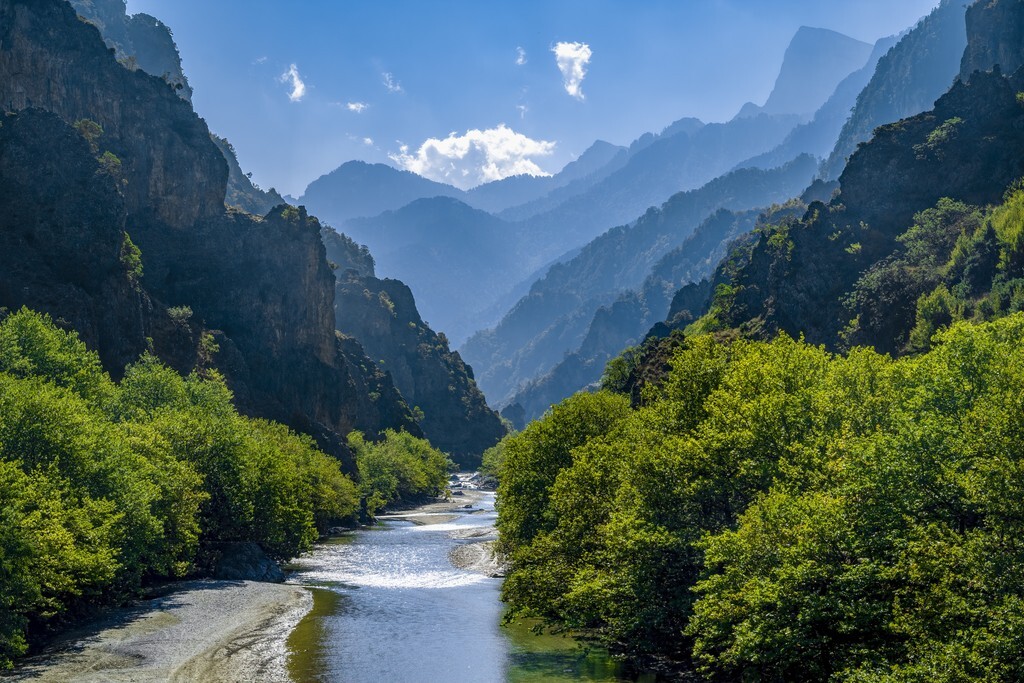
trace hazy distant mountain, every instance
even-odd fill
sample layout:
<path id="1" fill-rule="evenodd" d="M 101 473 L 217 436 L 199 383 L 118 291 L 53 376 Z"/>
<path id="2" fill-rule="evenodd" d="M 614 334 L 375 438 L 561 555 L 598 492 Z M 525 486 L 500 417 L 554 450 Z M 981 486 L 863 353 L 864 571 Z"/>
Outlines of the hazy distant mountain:
<path id="1" fill-rule="evenodd" d="M 333 171 L 312 182 L 298 202 L 340 230 L 348 220 L 353 218 L 375 216 L 385 211 L 396 209 L 418 199 L 437 196 L 462 197 L 464 192 L 449 185 L 433 181 L 411 172 L 399 170 L 383 164 L 372 164 L 360 161 L 348 161 Z"/>
<path id="2" fill-rule="evenodd" d="M 476 333 L 459 351 L 478 371 L 477 381 L 492 403 L 499 404 L 508 400 L 522 384 L 551 370 L 567 353 L 579 347 L 596 312 L 603 305 L 610 304 L 625 290 L 639 287 L 661 258 L 686 240 L 705 218 L 721 208 L 744 210 L 785 201 L 801 192 L 815 173 L 817 164 L 811 156 L 804 156 L 776 170 L 744 169 L 715 179 L 700 189 L 674 194 L 661 208 L 651 208 L 633 223 L 616 227 L 590 242 L 570 261 L 554 265 L 509 312 L 494 329 Z"/>
<path id="3" fill-rule="evenodd" d="M 804 26 L 799 28 L 786 50 L 781 68 L 773 89 L 764 105 L 760 107 L 751 103 L 744 105 L 737 117 L 746 118 L 760 113 L 775 114 L 800 114 L 808 116 L 820 108 L 832 94 L 841 81 L 854 71 L 862 67 L 872 51 L 872 46 L 832 30 Z"/>
<path id="4" fill-rule="evenodd" d="M 622 166 L 585 191 L 570 197 L 554 208 L 526 219 L 516 229 L 533 248 L 524 270 L 531 270 L 593 239 L 612 227 L 633 220 L 650 207 L 660 205 L 675 193 L 697 188 L 729 170 L 742 160 L 771 149 L 781 142 L 799 121 L 795 115 L 761 116 L 705 125 L 693 119 L 684 119 L 685 125 L 672 125 L 661 135 L 645 135 L 633 143 Z"/>
<path id="5" fill-rule="evenodd" d="M 570 184 L 583 190 L 598 179 L 593 176 L 609 165 L 616 156 L 625 152 L 626 148 L 600 140 L 594 143 L 575 160 L 566 165 L 559 173 L 551 176 L 532 176 L 526 175 L 514 176 L 475 187 L 465 193 L 464 201 L 473 207 L 493 213 L 498 213 L 509 208 L 530 203 Z"/>
<path id="6" fill-rule="evenodd" d="M 418 199 L 437 197 L 453 197 L 475 208 L 495 213 L 517 205 L 528 203 L 571 183 L 577 183 L 583 190 L 590 186 L 585 180 L 606 165 L 625 149 L 603 141 L 597 141 L 577 159 L 552 176 L 519 175 L 484 184 L 467 191 L 383 164 L 372 164 L 361 161 L 350 161 L 312 182 L 297 201 L 341 229 L 349 219 L 375 216 L 386 211 L 398 209 Z"/>
<path id="7" fill-rule="evenodd" d="M 870 81 L 858 97 L 850 117 L 844 126 L 835 147 L 823 167 L 822 178 L 836 180 L 859 143 L 867 141 L 878 126 L 918 114 L 931 108 L 936 99 L 945 93 L 959 73 L 961 61 L 967 42 L 965 19 L 965 3 L 961 0 L 942 0 L 941 4 L 911 30 L 880 60 Z"/>
<path id="8" fill-rule="evenodd" d="M 780 145 L 769 151 L 740 163 L 737 167 L 774 168 L 804 153 L 824 158 L 832 151 L 856 101 L 858 96 L 871 79 L 880 58 L 888 52 L 897 41 L 896 35 L 878 40 L 865 65 L 842 80 L 827 101 L 819 108 L 810 121 L 794 128 Z"/>
<path id="9" fill-rule="evenodd" d="M 454 343 L 460 342 L 473 331 L 481 308 L 495 299 L 516 279 L 521 245 L 504 221 L 449 197 L 434 197 L 415 201 L 395 211 L 389 211 L 375 217 L 348 221 L 344 230 L 356 241 L 367 244 L 374 255 L 378 272 L 400 279 L 411 287 L 416 296 L 419 310 L 434 329 L 445 332 Z"/>

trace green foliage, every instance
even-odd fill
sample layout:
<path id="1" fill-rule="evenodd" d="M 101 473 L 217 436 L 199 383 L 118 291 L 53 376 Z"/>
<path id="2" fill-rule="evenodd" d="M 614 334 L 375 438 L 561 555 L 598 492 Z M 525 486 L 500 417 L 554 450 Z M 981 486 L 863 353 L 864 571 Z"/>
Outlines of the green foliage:
<path id="1" fill-rule="evenodd" d="M 118 180 L 122 178 L 122 163 L 119 157 L 107 150 L 97 157 L 99 168 L 97 172 L 101 172 L 113 178 Z"/>
<path id="2" fill-rule="evenodd" d="M 307 548 L 332 520 L 352 518 L 358 510 L 358 491 L 333 460 L 317 450 L 311 441 L 276 424 L 242 417 L 233 408 L 231 394 L 217 373 L 182 377 L 149 354 L 128 368 L 121 384 L 113 383 L 76 335 L 56 328 L 48 318 L 23 309 L 0 322 L 0 668 L 25 651 L 31 639 L 90 605 L 115 602 L 131 597 L 145 582 L 184 576 L 203 569 L 225 541 L 256 541 L 275 558 L 288 558 Z"/>
<path id="3" fill-rule="evenodd" d="M 128 233 L 123 231 L 122 236 L 122 241 L 119 256 L 120 261 L 130 282 L 137 285 L 141 279 L 143 274 L 143 267 L 141 250 L 132 242 Z"/>
<path id="4" fill-rule="evenodd" d="M 1019 655 L 1024 639 L 1024 426 L 1024 314 L 1014 314 L 991 323 L 934 325 L 930 352 L 897 360 L 863 348 L 839 357 L 783 336 L 771 342 L 717 343 L 709 337 L 691 337 L 674 353 L 668 378 L 634 411 L 578 395 L 506 442 L 498 523 L 511 567 L 502 593 L 515 614 L 540 616 L 549 624 L 589 631 L 628 653 L 661 655 L 693 662 L 708 680 L 828 681 L 1018 681 L 1024 674 Z"/>
<path id="5" fill-rule="evenodd" d="M 617 356 L 608 361 L 601 379 L 601 388 L 610 392 L 624 394 L 628 392 L 628 386 L 631 375 L 636 368 L 640 358 L 639 347 L 629 347 Z"/>
<path id="6" fill-rule="evenodd" d="M 932 156 L 940 160 L 944 158 L 943 148 L 956 137 L 959 129 L 965 121 L 959 117 L 954 117 L 945 121 L 930 132 L 923 143 L 918 144 L 913 147 L 918 159 L 925 159 Z"/>
<path id="7" fill-rule="evenodd" d="M 553 529 L 555 520 L 547 511 L 551 489 L 559 473 L 573 463 L 573 449 L 605 434 L 629 414 L 629 403 L 626 398 L 606 392 L 599 392 L 594 394 L 580 393 L 555 406 L 544 419 L 530 424 L 525 430 L 510 437 L 505 444 L 504 462 L 499 473 L 501 483 L 498 492 L 503 511 L 498 523 L 502 545 L 509 553 L 525 546 L 539 533 Z"/>
<path id="8" fill-rule="evenodd" d="M 498 479 L 505 460 L 507 441 L 512 438 L 510 433 L 504 437 L 494 446 L 484 451 L 479 472 L 483 475 L 491 478 Z"/>
<path id="9" fill-rule="evenodd" d="M 359 431 L 349 433 L 348 444 L 355 454 L 360 477 L 360 491 L 369 514 L 375 514 L 390 503 L 420 499 L 429 496 L 439 496 L 446 491 L 449 473 L 455 466 L 444 453 L 432 447 L 427 440 L 415 437 L 403 431 L 386 430 L 378 443 L 367 441 Z"/>
<path id="10" fill-rule="evenodd" d="M 72 124 L 76 131 L 85 139 L 89 146 L 93 155 L 98 154 L 98 142 L 104 133 L 103 128 L 96 122 L 89 119 L 81 119 Z"/>

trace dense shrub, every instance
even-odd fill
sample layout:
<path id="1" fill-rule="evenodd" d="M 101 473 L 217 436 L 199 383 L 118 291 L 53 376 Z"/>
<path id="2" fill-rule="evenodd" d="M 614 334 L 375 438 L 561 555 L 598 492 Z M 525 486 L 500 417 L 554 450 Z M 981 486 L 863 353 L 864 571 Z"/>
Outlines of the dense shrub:
<path id="1" fill-rule="evenodd" d="M 195 571 L 223 541 L 257 541 L 270 555 L 284 559 L 308 548 L 331 520 L 351 518 L 358 510 L 358 492 L 332 459 L 318 451 L 310 440 L 273 423 L 241 417 L 232 406 L 232 395 L 216 373 L 182 377 L 150 355 L 128 368 L 120 385 L 113 382 L 75 334 L 59 330 L 45 317 L 23 309 L 0 322 L 0 668 L 23 652 L 34 637 L 91 606 L 129 598 L 146 582 L 184 576 Z"/>
<path id="2" fill-rule="evenodd" d="M 351 432 L 348 437 L 348 444 L 355 454 L 361 483 L 361 490 L 369 514 L 374 514 L 388 504 L 400 501 L 411 501 L 443 494 L 447 486 L 449 473 L 456 466 L 444 453 L 432 447 L 427 440 L 415 437 L 403 431 L 385 430 L 380 441 L 374 442 L 366 440 L 360 432 Z"/>
<path id="3" fill-rule="evenodd" d="M 930 352 L 897 360 L 864 348 L 840 357 L 781 335 L 772 342 L 717 342 L 707 336 L 689 337 L 675 353 L 665 382 L 648 390 L 642 406 L 628 411 L 612 397 L 576 396 L 506 442 L 498 520 L 511 567 L 502 592 L 514 614 L 539 616 L 551 625 L 586 630 L 629 654 L 657 654 L 693 664 L 709 680 L 820 681 L 1019 681 L 1024 675 L 1020 654 L 1024 641 L 1024 385 L 1024 315 L 1017 314 L 986 324 L 957 323 L 933 336 Z"/>

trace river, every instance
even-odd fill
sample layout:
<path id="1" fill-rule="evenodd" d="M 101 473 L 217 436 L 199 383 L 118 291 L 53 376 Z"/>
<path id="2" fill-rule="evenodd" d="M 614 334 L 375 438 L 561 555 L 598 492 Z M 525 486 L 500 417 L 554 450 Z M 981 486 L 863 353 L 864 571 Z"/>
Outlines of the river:
<path id="1" fill-rule="evenodd" d="M 289 637 L 289 671 L 297 682 L 316 681 L 327 683 L 433 683 L 437 682 L 484 683 L 547 681 L 654 681 L 653 677 L 626 677 L 620 664 L 599 648 L 587 649 L 568 637 L 535 634 L 525 624 L 502 626 L 503 606 L 499 599 L 500 579 L 452 565 L 451 551 L 490 532 L 496 517 L 493 493 L 479 492 L 471 497 L 473 507 L 443 514 L 427 512 L 387 519 L 376 527 L 350 533 L 322 545 L 296 563 L 291 581 L 314 588 L 315 607 Z"/>

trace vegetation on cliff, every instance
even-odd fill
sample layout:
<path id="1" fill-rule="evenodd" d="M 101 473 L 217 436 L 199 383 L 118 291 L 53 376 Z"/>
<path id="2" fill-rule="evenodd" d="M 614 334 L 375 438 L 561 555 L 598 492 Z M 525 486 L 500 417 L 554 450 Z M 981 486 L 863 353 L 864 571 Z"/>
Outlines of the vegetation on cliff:
<path id="1" fill-rule="evenodd" d="M 232 395 L 216 371 L 183 377 L 148 354 L 129 367 L 120 383 L 112 381 L 95 353 L 87 349 L 74 332 L 59 330 L 49 318 L 24 309 L 0 321 L 0 555 L 0 667 L 6 666 L 37 637 L 98 605 L 114 603 L 133 595 L 147 582 L 184 576 L 210 568 L 228 543 L 256 541 L 270 556 L 284 560 L 306 549 L 333 522 L 355 518 L 361 497 L 354 483 L 341 473 L 338 462 L 317 450 L 311 439 L 277 424 L 240 415 L 232 405 Z"/>

